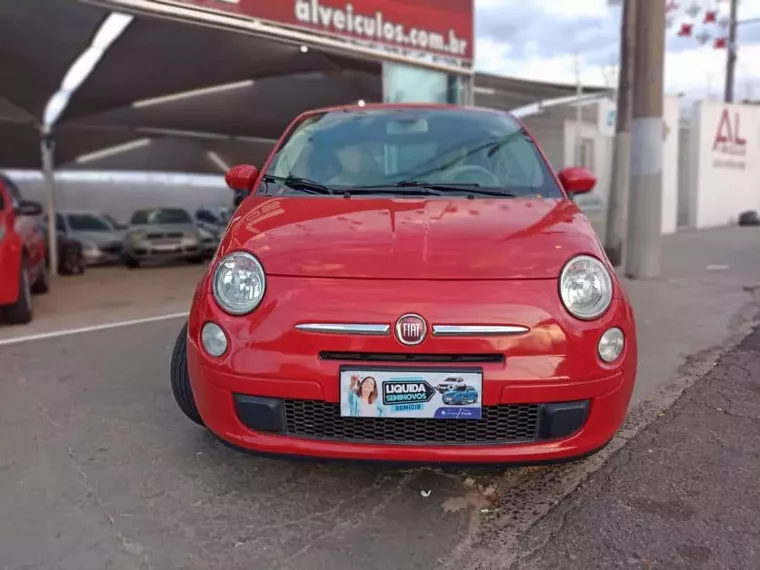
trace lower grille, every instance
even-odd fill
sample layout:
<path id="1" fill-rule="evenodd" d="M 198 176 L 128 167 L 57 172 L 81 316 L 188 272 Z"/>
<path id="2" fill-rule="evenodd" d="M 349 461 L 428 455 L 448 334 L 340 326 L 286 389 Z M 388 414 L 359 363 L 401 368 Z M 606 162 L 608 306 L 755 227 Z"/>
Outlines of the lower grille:
<path id="1" fill-rule="evenodd" d="M 101 250 L 105 253 L 112 254 L 117 254 L 122 252 L 123 248 L 122 244 L 119 243 L 115 244 L 109 244 L 101 246 Z"/>
<path id="2" fill-rule="evenodd" d="M 477 353 L 467 354 L 442 354 L 400 353 L 354 352 L 345 352 L 323 351 L 318 354 L 321 360 L 360 362 L 380 362 L 431 363 L 449 363 L 453 364 L 474 363 L 502 363 L 506 360 L 504 355 L 491 353 L 481 354 Z"/>
<path id="3" fill-rule="evenodd" d="M 481 420 L 445 420 L 421 418 L 358 418 L 341 416 L 339 404 L 308 400 L 284 400 L 285 432 L 288 436 L 316 439 L 343 441 L 419 445 L 431 444 L 446 445 L 490 445 L 532 442 L 538 438 L 539 404 L 518 404 L 483 406 Z"/>

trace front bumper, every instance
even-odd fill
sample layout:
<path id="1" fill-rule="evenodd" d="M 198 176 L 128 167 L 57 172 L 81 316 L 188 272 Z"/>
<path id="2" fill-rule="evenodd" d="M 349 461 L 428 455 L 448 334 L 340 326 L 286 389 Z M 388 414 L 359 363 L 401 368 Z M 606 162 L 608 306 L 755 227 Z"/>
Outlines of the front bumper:
<path id="1" fill-rule="evenodd" d="M 204 252 L 200 242 L 195 241 L 191 242 L 181 242 L 174 244 L 155 243 L 148 241 L 144 241 L 136 243 L 132 243 L 127 246 L 124 251 L 125 256 L 136 260 L 147 261 L 155 260 L 160 261 L 181 260 L 195 258 L 204 255 Z"/>
<path id="2" fill-rule="evenodd" d="M 280 294 L 267 297 L 253 315 L 234 318 L 220 311 L 201 283 L 196 293 L 189 321 L 187 355 L 191 385 L 198 409 L 210 432 L 233 446 L 260 453 L 358 460 L 435 463 L 505 463 L 523 464 L 562 461 L 590 454 L 607 444 L 624 422 L 634 385 L 637 365 L 637 351 L 633 313 L 624 299 L 618 298 L 605 316 L 594 322 L 580 322 L 569 317 L 558 302 L 555 282 L 470 283 L 464 296 L 460 284 L 441 282 L 400 291 L 381 282 L 271 278 L 268 286 Z M 489 358 L 476 365 L 483 370 L 482 402 L 484 414 L 480 420 L 447 420 L 399 418 L 348 418 L 340 416 L 339 367 L 360 361 L 370 367 L 391 353 L 404 358 L 393 366 L 458 367 L 440 360 L 443 356 Z M 527 334 L 498 338 L 430 338 L 418 347 L 403 347 L 392 337 L 306 334 L 295 329 L 297 322 L 391 322 L 408 306 L 436 323 L 474 321 L 487 324 L 521 324 L 531 329 Z M 603 331 L 612 326 L 622 327 L 628 341 L 618 362 L 608 365 L 596 359 L 596 344 Z M 227 331 L 231 346 L 223 358 L 208 357 L 200 345 L 200 329 L 207 321 L 214 321 Z"/>
<path id="3" fill-rule="evenodd" d="M 239 391 L 268 394 L 279 391 L 274 384 L 220 374 L 199 365 L 197 358 L 189 356 L 192 388 L 200 413 L 209 429 L 218 437 L 235 447 L 266 454 L 331 458 L 335 459 L 433 463 L 512 463 L 523 464 L 556 462 L 584 456 L 604 446 L 615 434 L 624 421 L 634 381 L 623 372 L 603 379 L 537 387 L 536 383 L 504 388 L 500 404 L 484 406 L 482 420 L 461 420 L 340 418 L 338 404 L 324 401 L 316 384 L 301 383 L 296 387 L 304 397 L 296 399 L 271 396 L 250 396 Z M 429 440 L 419 442 L 419 434 L 424 434 Z"/>
<path id="4" fill-rule="evenodd" d="M 105 251 L 99 248 L 85 248 L 83 251 L 83 256 L 87 265 L 98 265 L 116 263 L 121 260 L 121 249 L 117 251 Z"/>

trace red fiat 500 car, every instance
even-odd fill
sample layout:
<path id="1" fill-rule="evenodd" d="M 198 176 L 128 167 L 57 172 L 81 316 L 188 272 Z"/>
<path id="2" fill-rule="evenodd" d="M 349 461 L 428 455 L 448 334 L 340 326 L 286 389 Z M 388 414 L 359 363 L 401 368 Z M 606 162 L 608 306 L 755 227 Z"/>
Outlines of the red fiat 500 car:
<path id="1" fill-rule="evenodd" d="M 47 248 L 44 236 L 39 229 L 36 217 L 42 214 L 42 208 L 40 204 L 22 199 L 19 190 L 10 178 L 0 173 L 0 323 L 15 324 L 25 324 L 33 319 L 32 295 L 46 293 L 49 288 L 47 268 L 45 263 Z"/>
<path id="2" fill-rule="evenodd" d="M 371 105 L 323 109 L 302 114 L 289 127 L 262 168 L 234 167 L 226 177 L 231 189 L 251 192 L 235 213 L 211 265 L 196 289 L 189 319 L 178 338 L 173 355 L 171 378 L 174 395 L 183 413 L 233 447 L 260 453 L 412 462 L 529 463 L 557 461 L 589 455 L 605 446 L 624 421 L 638 366 L 633 312 L 590 224 L 570 197 L 595 187 L 594 175 L 575 167 L 554 174 L 533 138 L 513 116 L 493 110 L 429 105 Z M 467 397 L 443 397 L 458 389 Z"/>

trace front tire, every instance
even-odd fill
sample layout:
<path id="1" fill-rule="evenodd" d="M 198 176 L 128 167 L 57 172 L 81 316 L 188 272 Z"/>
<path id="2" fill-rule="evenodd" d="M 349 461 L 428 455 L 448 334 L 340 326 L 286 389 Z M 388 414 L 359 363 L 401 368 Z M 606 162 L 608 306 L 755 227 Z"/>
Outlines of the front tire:
<path id="1" fill-rule="evenodd" d="M 50 288 L 49 280 L 48 263 L 42 263 L 37 277 L 31 287 L 31 293 L 36 295 L 49 293 Z"/>
<path id="2" fill-rule="evenodd" d="M 198 411 L 192 392 L 187 364 L 187 343 L 188 325 L 186 323 L 181 330 L 175 343 L 171 359 L 171 363 L 170 374 L 172 391 L 176 402 L 183 413 L 192 421 L 201 426 L 206 426 Z"/>
<path id="3" fill-rule="evenodd" d="M 16 325 L 26 324 L 32 321 L 33 314 L 32 307 L 32 295 L 26 262 L 21 265 L 19 276 L 19 296 L 16 302 L 5 307 L 2 312 L 3 320 L 9 324 Z"/>
<path id="4" fill-rule="evenodd" d="M 127 256 L 124 260 L 124 264 L 125 264 L 127 268 L 134 269 L 139 267 L 140 266 L 140 262 L 139 260 L 132 257 Z"/>

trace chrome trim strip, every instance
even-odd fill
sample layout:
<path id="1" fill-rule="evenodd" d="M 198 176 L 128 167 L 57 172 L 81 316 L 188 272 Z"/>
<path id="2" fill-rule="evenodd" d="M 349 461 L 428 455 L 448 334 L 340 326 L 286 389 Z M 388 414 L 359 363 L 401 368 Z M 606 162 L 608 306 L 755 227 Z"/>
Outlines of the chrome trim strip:
<path id="1" fill-rule="evenodd" d="M 495 325 L 491 326 L 481 325 L 433 325 L 433 336 L 499 336 L 523 334 L 529 331 L 528 327 L 512 325 Z"/>
<path id="2" fill-rule="evenodd" d="M 341 334 L 372 335 L 385 336 L 390 333 L 390 324 L 374 324 L 328 323 L 304 323 L 296 325 L 295 329 L 305 332 L 318 333 Z"/>

